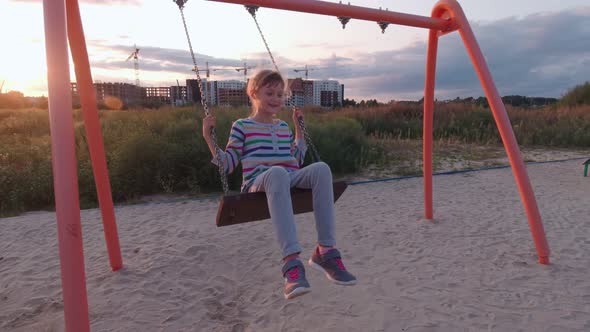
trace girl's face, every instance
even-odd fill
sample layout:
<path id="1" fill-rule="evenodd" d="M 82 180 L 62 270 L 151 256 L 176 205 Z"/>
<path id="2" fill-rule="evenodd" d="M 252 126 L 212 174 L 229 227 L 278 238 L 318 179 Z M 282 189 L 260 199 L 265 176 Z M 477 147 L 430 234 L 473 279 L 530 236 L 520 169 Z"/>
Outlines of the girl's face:
<path id="1" fill-rule="evenodd" d="M 255 92 L 253 100 L 255 108 L 257 112 L 261 112 L 270 115 L 274 115 L 281 109 L 284 104 L 284 85 L 280 83 L 274 84 L 268 84 L 259 88 L 259 90 Z"/>

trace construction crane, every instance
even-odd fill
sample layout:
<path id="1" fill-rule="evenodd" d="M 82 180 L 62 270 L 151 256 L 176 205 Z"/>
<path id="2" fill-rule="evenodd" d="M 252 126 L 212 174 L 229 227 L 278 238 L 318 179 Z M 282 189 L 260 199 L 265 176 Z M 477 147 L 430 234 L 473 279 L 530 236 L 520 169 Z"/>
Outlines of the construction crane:
<path id="1" fill-rule="evenodd" d="M 199 70 L 199 72 L 204 72 L 207 79 L 210 78 L 212 72 L 218 71 L 231 70 L 233 69 L 231 68 L 226 68 L 222 67 L 216 68 L 210 68 L 208 62 L 206 62 L 206 66 L 205 70 Z M 192 71 L 194 72 L 197 70 L 193 68 Z"/>
<path id="2" fill-rule="evenodd" d="M 171 100 L 172 106 L 178 106 L 177 103 L 184 103 L 183 102 L 182 93 L 180 84 L 178 79 L 176 79 L 177 85 L 177 89 L 175 97 L 175 100 Z M 180 99 L 180 102 L 179 101 Z"/>
<path id="3" fill-rule="evenodd" d="M 244 78 L 247 82 L 247 73 L 249 69 L 252 69 L 256 67 L 254 66 L 247 66 L 246 62 L 245 61 L 243 67 L 239 67 L 234 69 L 238 72 L 243 71 L 244 75 Z"/>
<path id="4" fill-rule="evenodd" d="M 319 68 L 308 68 L 308 67 L 306 64 L 305 67 L 300 69 L 293 69 L 293 71 L 297 73 L 302 72 L 306 73 L 305 74 L 305 78 L 307 81 L 308 77 L 308 72 L 311 71 L 318 69 Z"/>
<path id="5" fill-rule="evenodd" d="M 127 61 L 128 61 L 133 58 L 134 62 L 135 78 L 135 85 L 139 87 L 140 86 L 139 75 L 139 71 L 138 54 L 140 50 L 140 49 L 135 46 L 137 45 L 134 45 L 134 50 L 129 56 L 126 60 Z"/>

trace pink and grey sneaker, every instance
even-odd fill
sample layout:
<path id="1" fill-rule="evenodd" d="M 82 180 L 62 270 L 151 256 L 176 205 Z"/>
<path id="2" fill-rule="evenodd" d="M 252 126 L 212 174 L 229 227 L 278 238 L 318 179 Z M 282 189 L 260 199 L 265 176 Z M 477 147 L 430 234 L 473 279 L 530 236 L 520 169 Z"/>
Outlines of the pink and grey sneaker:
<path id="1" fill-rule="evenodd" d="M 310 285 L 306 279 L 305 274 L 305 270 L 303 265 L 301 261 L 297 259 L 293 259 L 284 264 L 282 270 L 285 281 L 284 295 L 286 299 L 291 299 L 296 297 L 307 293 L 311 291 Z"/>
<path id="2" fill-rule="evenodd" d="M 340 252 L 336 249 L 331 249 L 323 255 L 319 253 L 319 249 L 317 247 L 309 261 L 308 260 L 309 265 L 320 271 L 324 272 L 327 278 L 334 283 L 341 285 L 352 285 L 356 284 L 357 280 L 351 273 L 347 271 L 342 262 Z"/>

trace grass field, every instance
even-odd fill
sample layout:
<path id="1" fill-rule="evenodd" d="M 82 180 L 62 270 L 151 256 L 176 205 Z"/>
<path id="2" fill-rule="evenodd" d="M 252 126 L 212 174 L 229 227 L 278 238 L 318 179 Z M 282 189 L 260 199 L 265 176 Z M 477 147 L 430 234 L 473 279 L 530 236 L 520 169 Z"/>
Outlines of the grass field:
<path id="1" fill-rule="evenodd" d="M 201 134 L 201 109 L 187 108 L 163 108 L 155 110 L 101 111 L 100 118 L 114 198 L 116 202 L 129 202 L 153 194 L 175 194 L 198 195 L 221 191 L 216 168 L 210 164 L 210 154 Z M 377 106 L 372 108 L 352 108 L 330 111 L 315 109 L 305 109 L 307 126 L 323 160 L 330 165 L 336 177 L 343 178 L 374 177 L 388 175 L 415 175 L 421 173 L 422 147 L 422 107 L 418 102 Z M 0 215 L 4 216 L 17 214 L 24 211 L 52 208 L 54 199 L 52 179 L 50 134 L 47 110 L 0 110 Z M 456 103 L 436 105 L 434 133 L 435 148 L 434 163 L 435 170 L 451 170 L 495 165 L 505 162 L 501 141 L 491 111 L 472 104 Z M 590 105 L 527 109 L 507 109 L 517 140 L 526 149 L 541 147 L 546 150 L 566 149 L 571 150 L 590 150 Z M 81 203 L 83 207 L 93 207 L 97 204 L 94 182 L 81 111 L 74 112 Z M 249 110 L 245 108 L 222 108 L 214 110 L 218 120 L 217 132 L 220 145 L 225 145 L 232 121 L 248 115 Z M 229 177 L 232 189 L 238 189 L 241 181 L 241 172 L 236 172 Z M 290 123 L 290 115 L 287 111 L 279 116 Z"/>

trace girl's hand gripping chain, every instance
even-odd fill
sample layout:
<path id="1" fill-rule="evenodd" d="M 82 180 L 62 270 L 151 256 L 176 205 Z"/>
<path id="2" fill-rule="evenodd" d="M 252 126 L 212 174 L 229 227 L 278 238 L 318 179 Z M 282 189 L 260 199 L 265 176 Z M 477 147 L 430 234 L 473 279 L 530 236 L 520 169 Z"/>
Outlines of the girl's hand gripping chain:
<path id="1" fill-rule="evenodd" d="M 302 130 L 299 124 L 299 121 L 303 121 L 303 112 L 301 109 L 297 108 L 293 108 L 292 118 L 296 131 L 296 139 L 303 138 L 303 135 Z"/>

